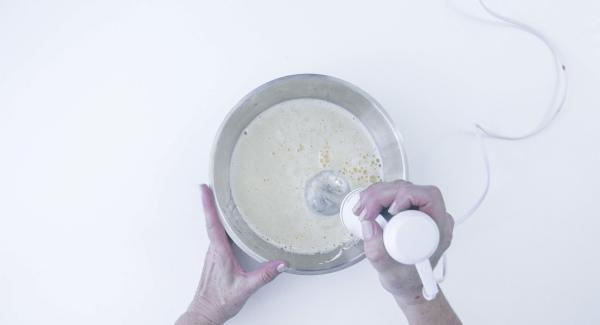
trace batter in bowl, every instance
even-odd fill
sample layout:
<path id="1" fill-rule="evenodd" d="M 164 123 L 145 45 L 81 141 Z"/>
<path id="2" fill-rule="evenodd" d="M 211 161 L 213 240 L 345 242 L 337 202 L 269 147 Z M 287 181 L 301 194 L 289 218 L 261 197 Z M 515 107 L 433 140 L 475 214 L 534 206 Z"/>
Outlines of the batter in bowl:
<path id="1" fill-rule="evenodd" d="M 331 251 L 352 240 L 352 236 L 340 222 L 336 215 L 322 215 L 310 209 L 305 198 L 305 186 L 309 180 L 324 171 L 331 171 L 344 179 L 351 189 L 362 187 L 381 180 L 382 173 L 381 158 L 367 130 L 357 118 L 343 108 L 327 101 L 306 98 L 286 101 L 272 107 L 257 116 L 242 133 L 233 151 L 230 169 L 230 181 L 233 198 L 241 215 L 252 230 L 265 240 L 287 251 L 304 254 L 312 254 Z"/>

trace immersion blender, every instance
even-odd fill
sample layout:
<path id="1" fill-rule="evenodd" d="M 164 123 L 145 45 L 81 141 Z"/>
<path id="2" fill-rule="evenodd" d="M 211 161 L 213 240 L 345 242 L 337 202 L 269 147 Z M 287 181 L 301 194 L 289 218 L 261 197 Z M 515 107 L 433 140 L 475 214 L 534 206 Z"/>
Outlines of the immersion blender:
<path id="1" fill-rule="evenodd" d="M 433 219 L 423 212 L 415 210 L 407 210 L 392 216 L 385 208 L 374 220 L 383 228 L 383 239 L 386 250 L 393 259 L 400 263 L 408 265 L 415 265 L 423 286 L 423 295 L 425 299 L 430 300 L 434 299 L 438 292 L 437 282 L 434 276 L 431 264 L 429 259 L 436 250 L 439 243 L 439 230 Z M 356 237 L 363 239 L 361 222 L 351 209 L 359 201 L 361 188 L 350 191 L 350 186 L 343 176 L 331 170 L 325 170 L 318 173 L 306 183 L 305 190 L 306 203 L 311 210 L 319 215 L 330 216 L 338 214 L 343 225 Z"/>
<path id="2" fill-rule="evenodd" d="M 438 292 L 437 282 L 434 276 L 431 264 L 429 259 L 437 249 L 440 237 L 438 227 L 430 216 L 418 210 L 407 210 L 392 216 L 385 208 L 374 220 L 383 228 L 383 238 L 385 249 L 392 258 L 400 263 L 415 266 L 423 285 L 423 297 L 428 300 L 433 300 Z M 351 209 L 359 201 L 360 193 L 363 189 L 359 188 L 352 191 L 346 195 L 341 205 L 339 215 L 344 226 L 356 237 L 363 239 L 361 222 Z"/>

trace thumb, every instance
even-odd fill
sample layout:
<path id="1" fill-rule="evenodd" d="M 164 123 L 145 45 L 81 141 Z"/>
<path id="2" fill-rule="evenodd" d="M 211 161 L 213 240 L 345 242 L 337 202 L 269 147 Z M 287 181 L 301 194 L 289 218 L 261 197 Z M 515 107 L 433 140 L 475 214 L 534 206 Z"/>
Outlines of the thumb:
<path id="1" fill-rule="evenodd" d="M 263 263 L 259 268 L 247 274 L 247 285 L 249 290 L 253 292 L 270 282 L 275 278 L 282 272 L 284 272 L 287 268 L 287 263 L 283 261 L 279 260 L 277 261 L 271 261 Z"/>

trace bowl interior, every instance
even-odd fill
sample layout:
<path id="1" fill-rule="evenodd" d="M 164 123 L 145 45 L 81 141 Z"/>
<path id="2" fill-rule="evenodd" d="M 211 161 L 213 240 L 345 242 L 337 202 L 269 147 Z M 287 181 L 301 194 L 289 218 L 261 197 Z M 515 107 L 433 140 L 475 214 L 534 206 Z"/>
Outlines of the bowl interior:
<path id="1" fill-rule="evenodd" d="M 233 199 L 230 187 L 229 173 L 231 157 L 238 138 L 249 123 L 258 115 L 274 105 L 287 100 L 302 98 L 312 98 L 324 100 L 339 105 L 354 115 L 365 125 L 381 155 L 384 180 L 406 179 L 407 175 L 406 165 L 400 139 L 391 121 L 378 103 L 360 89 L 342 80 L 323 75 L 304 74 L 283 77 L 264 84 L 243 98 L 233 109 L 222 124 L 213 146 L 213 157 L 211 169 L 212 183 L 221 220 L 230 237 L 244 252 L 260 262 L 268 260 L 281 259 L 289 262 L 289 272 L 300 274 L 318 274 L 332 272 L 356 263 L 364 257 L 362 242 L 358 241 L 349 247 L 325 253 L 307 255 L 289 252 L 279 248 L 264 240 L 252 231 L 240 214 Z"/>

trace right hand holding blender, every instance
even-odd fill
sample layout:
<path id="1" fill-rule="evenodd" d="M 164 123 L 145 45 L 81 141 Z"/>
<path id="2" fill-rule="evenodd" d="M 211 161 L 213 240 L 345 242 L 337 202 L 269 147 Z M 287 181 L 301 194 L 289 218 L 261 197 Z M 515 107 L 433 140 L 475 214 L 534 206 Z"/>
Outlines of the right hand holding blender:
<path id="1" fill-rule="evenodd" d="M 410 305 L 434 299 L 437 294 L 437 283 L 424 280 L 430 277 L 434 279 L 430 269 L 436 265 L 445 251 L 450 245 L 455 221 L 446 211 L 444 201 L 439 189 L 433 186 L 419 186 L 401 180 L 390 182 L 382 182 L 374 184 L 360 192 L 360 197 L 351 209 L 361 222 L 365 253 L 374 268 L 378 271 L 380 281 L 384 288 L 392 294 L 400 305 Z M 387 223 L 380 214 L 385 214 L 386 209 L 389 214 Z"/>

